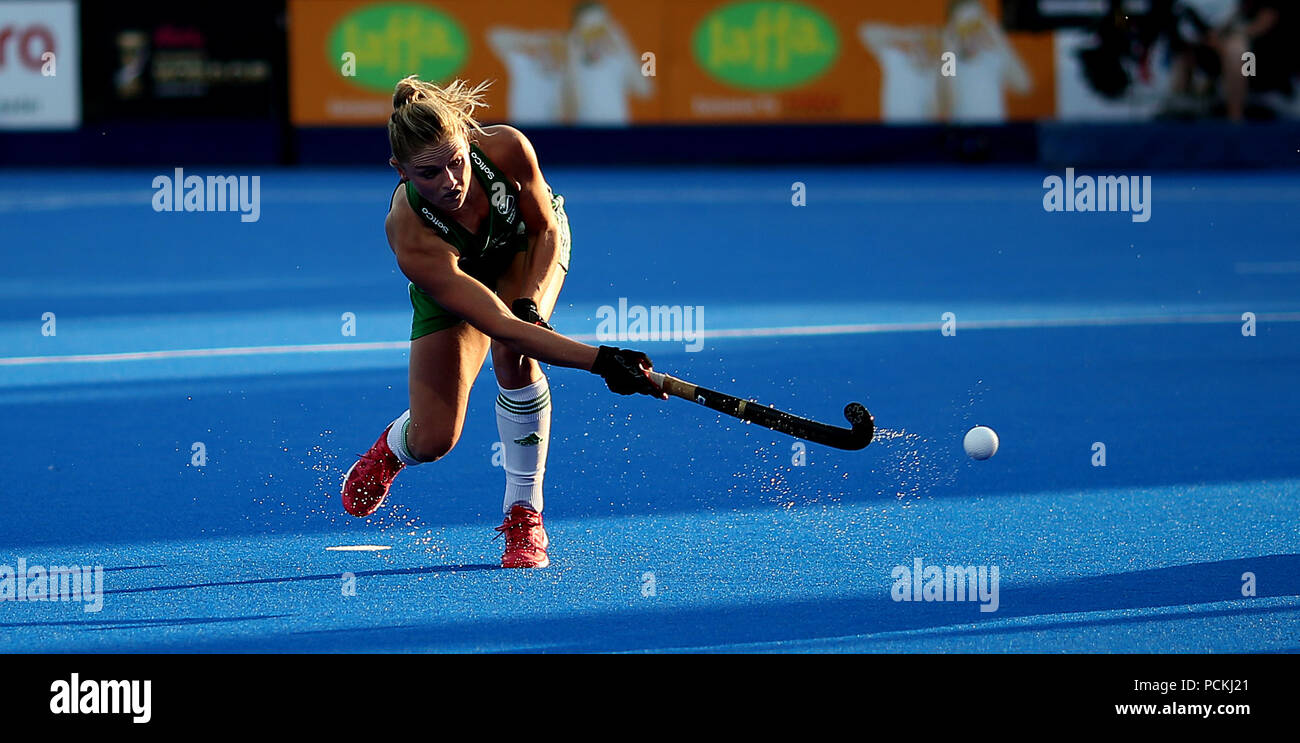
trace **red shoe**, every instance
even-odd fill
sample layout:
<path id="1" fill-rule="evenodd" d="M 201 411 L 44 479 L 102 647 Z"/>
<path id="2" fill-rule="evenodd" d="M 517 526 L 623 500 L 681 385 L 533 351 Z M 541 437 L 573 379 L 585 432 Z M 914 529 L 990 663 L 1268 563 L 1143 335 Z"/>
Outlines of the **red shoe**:
<path id="1" fill-rule="evenodd" d="M 512 506 L 502 525 L 494 530 L 506 534 L 505 550 L 501 564 L 503 568 L 546 568 L 549 564 L 547 550 L 549 546 L 549 539 L 542 520 L 542 515 L 525 504 L 517 503 Z"/>
<path id="2" fill-rule="evenodd" d="M 371 515 L 383 504 L 395 477 L 405 466 L 390 449 L 386 440 L 391 424 L 366 453 L 362 455 L 346 474 L 342 492 L 342 502 L 345 510 L 353 516 L 362 517 Z"/>

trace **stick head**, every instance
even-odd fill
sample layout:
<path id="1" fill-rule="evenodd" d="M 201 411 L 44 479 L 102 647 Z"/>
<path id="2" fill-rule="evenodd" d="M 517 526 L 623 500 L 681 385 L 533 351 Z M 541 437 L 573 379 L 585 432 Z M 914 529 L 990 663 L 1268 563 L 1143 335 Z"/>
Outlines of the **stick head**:
<path id="1" fill-rule="evenodd" d="M 844 416 L 851 425 L 855 436 L 861 438 L 863 447 L 869 444 L 874 436 L 874 418 L 864 405 L 853 401 L 844 408 Z"/>

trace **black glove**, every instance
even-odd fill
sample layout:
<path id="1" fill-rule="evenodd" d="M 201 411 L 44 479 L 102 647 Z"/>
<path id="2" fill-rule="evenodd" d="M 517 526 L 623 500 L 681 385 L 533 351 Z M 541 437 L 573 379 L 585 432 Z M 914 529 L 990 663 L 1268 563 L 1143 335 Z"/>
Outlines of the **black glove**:
<path id="1" fill-rule="evenodd" d="M 512 303 L 511 308 L 513 314 L 518 318 L 526 322 L 537 325 L 546 329 L 554 331 L 554 328 L 547 323 L 540 315 L 536 304 L 531 298 L 518 298 Z"/>
<path id="2" fill-rule="evenodd" d="M 609 389 L 617 394 L 626 395 L 640 393 L 667 400 L 667 395 L 652 382 L 643 369 L 652 368 L 652 362 L 644 353 L 633 350 L 621 349 L 601 345 L 591 371 L 604 379 Z"/>

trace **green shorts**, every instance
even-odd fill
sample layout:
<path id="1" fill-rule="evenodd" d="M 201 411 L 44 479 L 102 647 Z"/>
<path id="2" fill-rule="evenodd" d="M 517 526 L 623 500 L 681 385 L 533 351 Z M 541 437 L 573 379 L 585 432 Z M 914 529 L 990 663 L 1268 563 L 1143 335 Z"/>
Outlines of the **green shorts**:
<path id="1" fill-rule="evenodd" d="M 438 304 L 434 299 L 411 283 L 408 289 L 413 310 L 413 316 L 411 337 L 412 341 L 429 334 L 455 326 L 464 320 Z M 572 237 L 568 220 L 564 208 L 564 197 L 558 194 L 552 194 L 552 209 L 557 218 L 559 229 L 557 252 L 557 264 L 567 273 L 569 269 Z M 526 247 L 519 251 L 525 252 Z M 496 286 L 489 286 L 494 290 Z"/>

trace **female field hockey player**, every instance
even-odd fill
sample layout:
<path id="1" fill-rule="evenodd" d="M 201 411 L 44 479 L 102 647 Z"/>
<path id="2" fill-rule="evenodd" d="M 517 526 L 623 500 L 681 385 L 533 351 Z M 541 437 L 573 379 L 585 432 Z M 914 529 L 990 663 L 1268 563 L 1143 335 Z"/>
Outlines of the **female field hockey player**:
<path id="1" fill-rule="evenodd" d="M 472 88 L 459 79 L 442 88 L 410 77 L 397 83 L 388 129 L 394 167 L 402 178 L 391 198 L 384 229 L 398 264 L 407 278 L 414 312 L 409 360 L 409 406 L 347 472 L 342 493 L 343 507 L 354 516 L 366 517 L 382 506 L 395 476 L 405 467 L 439 459 L 454 447 L 462 431 L 469 392 L 490 347 L 499 390 L 495 412 L 505 458 L 504 522 L 496 529 L 506 535 L 502 567 L 546 567 L 549 541 L 542 522 L 542 492 L 551 416 L 549 388 L 537 362 L 592 371 L 603 378 L 611 391 L 625 395 L 640 393 L 668 399 L 644 372 L 653 365 L 645 353 L 605 346 L 591 347 L 554 332 L 548 323 L 569 267 L 570 234 L 561 196 L 552 193 L 540 170 L 533 147 L 524 135 L 510 126 L 480 126 L 473 117 L 487 83 Z"/>

